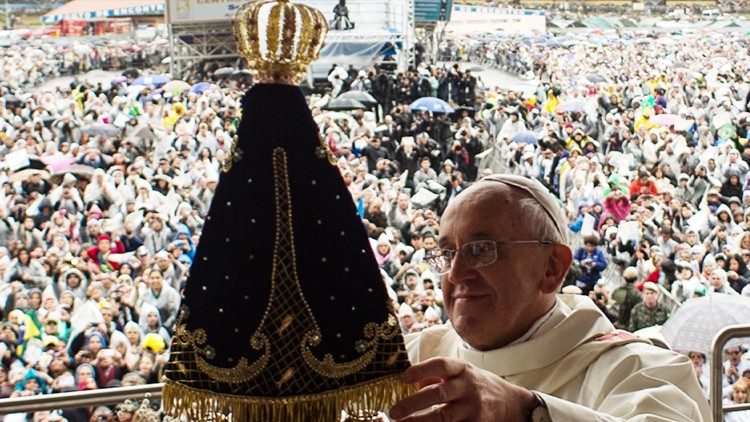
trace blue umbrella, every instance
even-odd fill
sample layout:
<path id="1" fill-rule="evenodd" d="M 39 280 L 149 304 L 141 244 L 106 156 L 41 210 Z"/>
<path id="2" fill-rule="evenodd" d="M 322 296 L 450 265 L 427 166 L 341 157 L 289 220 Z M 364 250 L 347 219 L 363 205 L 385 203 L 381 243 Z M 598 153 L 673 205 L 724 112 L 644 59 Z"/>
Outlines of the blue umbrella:
<path id="1" fill-rule="evenodd" d="M 160 86 L 165 84 L 171 80 L 170 78 L 164 75 L 146 75 L 140 77 L 132 82 L 132 85 L 155 86 Z"/>
<path id="2" fill-rule="evenodd" d="M 190 92 L 193 93 L 201 94 L 206 91 L 212 87 L 212 84 L 208 82 L 201 82 L 196 84 L 191 87 Z"/>
<path id="3" fill-rule="evenodd" d="M 522 131 L 512 136 L 511 141 L 518 143 L 531 144 L 538 144 L 539 135 L 537 132 L 531 131 Z"/>
<path id="4" fill-rule="evenodd" d="M 454 112 L 454 109 L 446 102 L 438 98 L 432 97 L 424 97 L 417 100 L 410 104 L 411 110 L 420 111 L 427 111 L 435 113 L 443 113 L 448 114 Z"/>

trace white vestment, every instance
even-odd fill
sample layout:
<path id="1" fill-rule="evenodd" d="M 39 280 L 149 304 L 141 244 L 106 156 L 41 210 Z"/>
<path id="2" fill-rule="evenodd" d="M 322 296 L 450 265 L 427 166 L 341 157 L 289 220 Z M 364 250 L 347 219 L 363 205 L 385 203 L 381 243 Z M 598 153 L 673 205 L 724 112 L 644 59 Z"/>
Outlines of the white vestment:
<path id="1" fill-rule="evenodd" d="M 541 325 L 534 327 L 534 333 L 525 341 L 490 351 L 479 351 L 468 348 L 450 324 L 435 326 L 405 337 L 410 360 L 415 363 L 434 357 L 459 358 L 515 384 L 538 392 L 547 403 L 552 421 L 711 421 L 710 409 L 687 357 L 649 344 L 626 333 L 619 333 L 588 297 L 566 295 L 558 297 L 556 308 Z"/>

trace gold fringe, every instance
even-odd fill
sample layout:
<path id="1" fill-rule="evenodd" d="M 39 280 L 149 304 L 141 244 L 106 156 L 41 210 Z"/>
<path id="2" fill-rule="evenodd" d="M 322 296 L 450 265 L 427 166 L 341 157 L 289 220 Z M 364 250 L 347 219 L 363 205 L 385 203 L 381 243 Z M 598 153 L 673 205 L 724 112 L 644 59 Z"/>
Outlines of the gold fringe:
<path id="1" fill-rule="evenodd" d="M 368 411 L 386 411 L 399 400 L 418 391 L 418 384 L 404 384 L 397 374 L 369 382 L 324 393 L 281 398 L 251 397 L 223 394 L 191 388 L 170 380 L 165 380 L 162 398 L 166 414 L 178 418 L 186 415 L 190 421 L 216 421 L 223 420 L 241 422 L 307 422 L 311 421 L 336 422 L 340 420 L 342 409 L 351 414 Z"/>

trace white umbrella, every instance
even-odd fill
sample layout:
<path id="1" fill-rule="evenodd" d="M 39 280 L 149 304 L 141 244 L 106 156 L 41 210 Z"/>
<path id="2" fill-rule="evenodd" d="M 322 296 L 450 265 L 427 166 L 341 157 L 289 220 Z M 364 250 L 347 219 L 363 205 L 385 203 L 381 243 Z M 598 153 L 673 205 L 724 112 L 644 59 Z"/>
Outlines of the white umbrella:
<path id="1" fill-rule="evenodd" d="M 661 332 L 673 349 L 685 352 L 696 351 L 706 354 L 710 354 L 711 344 L 714 337 L 719 330 L 731 325 L 750 323 L 750 298 L 744 296 L 715 293 L 711 293 L 704 297 L 690 299 L 683 303 L 667 321 L 663 326 Z M 729 341 L 725 347 L 738 346 L 749 341 L 747 339 L 735 338 Z"/>
<path id="2" fill-rule="evenodd" d="M 83 55 L 88 54 L 92 52 L 92 50 L 91 46 L 84 44 L 77 44 L 73 46 L 73 50 L 76 54 L 81 55 Z"/>

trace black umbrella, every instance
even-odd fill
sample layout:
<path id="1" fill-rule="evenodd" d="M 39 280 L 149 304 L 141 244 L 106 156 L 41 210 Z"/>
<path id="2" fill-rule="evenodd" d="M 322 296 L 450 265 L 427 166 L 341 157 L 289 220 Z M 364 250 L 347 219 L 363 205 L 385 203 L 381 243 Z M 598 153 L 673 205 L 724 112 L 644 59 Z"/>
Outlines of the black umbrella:
<path id="1" fill-rule="evenodd" d="M 366 106 L 373 106 L 378 104 L 376 99 L 371 95 L 365 91 L 356 90 L 352 90 L 344 93 L 339 96 L 338 99 L 351 99 L 359 102 Z"/>
<path id="2" fill-rule="evenodd" d="M 122 130 L 112 125 L 101 123 L 95 123 L 90 125 L 89 125 L 82 128 L 82 132 L 91 136 L 113 136 L 121 132 Z"/>
<path id="3" fill-rule="evenodd" d="M 140 70 L 133 68 L 129 68 L 122 72 L 122 75 L 130 78 L 134 79 L 140 76 L 141 74 Z"/>
<path id="4" fill-rule="evenodd" d="M 454 114 L 457 116 L 461 116 L 465 110 L 467 112 L 469 116 L 473 116 L 474 115 L 476 111 L 474 108 L 465 106 L 461 106 L 454 109 Z"/>
<path id="5" fill-rule="evenodd" d="M 359 101 L 347 98 L 343 98 L 339 97 L 331 100 L 323 107 L 324 110 L 339 111 L 354 110 L 358 109 L 363 110 L 367 109 L 367 107 Z"/>

